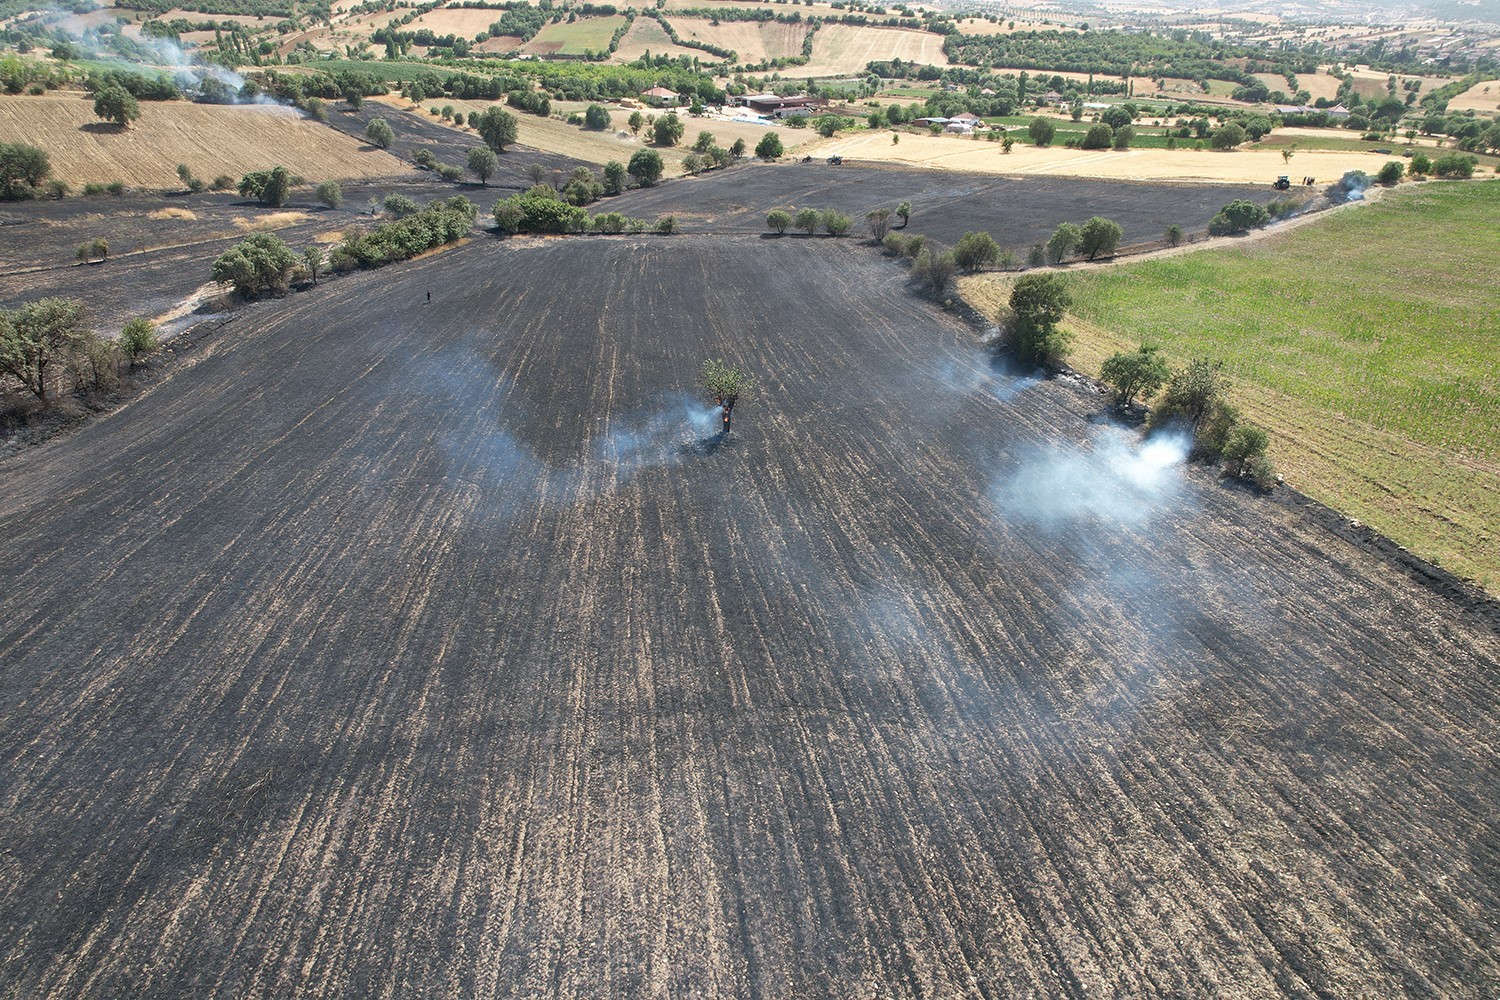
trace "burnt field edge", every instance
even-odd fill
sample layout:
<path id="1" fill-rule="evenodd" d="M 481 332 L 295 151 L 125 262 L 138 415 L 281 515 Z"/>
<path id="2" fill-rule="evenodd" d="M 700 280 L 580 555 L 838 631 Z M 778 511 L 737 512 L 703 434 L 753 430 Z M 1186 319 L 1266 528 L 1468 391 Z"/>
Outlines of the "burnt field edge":
<path id="1" fill-rule="evenodd" d="M 27 427 L 0 436 L 0 466 L 31 450 L 71 436 L 100 419 L 111 417 L 193 364 L 205 350 L 211 350 L 226 327 L 236 325 L 280 299 L 239 303 L 232 312 L 213 316 L 190 325 L 164 341 L 157 353 L 130 374 L 126 382 L 110 394 L 86 401 L 69 400 L 72 410 L 39 426 Z M 1427 560 L 1374 529 L 1282 482 L 1275 491 L 1257 491 L 1262 499 L 1298 513 L 1309 522 L 1395 570 L 1420 587 L 1447 602 L 1491 632 L 1500 636 L 1500 599 L 1467 580 Z M 987 350 L 996 357 L 1013 357 L 994 324 L 964 298 L 956 295 L 944 306 L 916 289 L 915 282 L 907 281 L 903 293 L 948 311 L 974 333 L 976 349 Z M 1103 396 L 1108 389 L 1096 379 L 1065 364 L 1038 366 L 1052 384 Z M 575 234 L 567 236 L 507 238 L 515 252 L 556 239 L 625 239 L 615 234 Z M 1223 489 L 1247 489 L 1224 479 L 1199 462 L 1188 465 L 1194 476 Z M 322 287 L 358 275 L 330 274 L 315 285 L 292 290 L 286 297 L 317 293 Z M 760 239 L 740 232 L 720 233 L 694 231 L 690 237 L 717 239 Z M 880 255 L 877 246 L 860 239 L 855 243 Z M 1114 413 L 1109 419 L 1129 421 L 1129 414 Z M 822 242 L 822 237 L 809 237 L 807 242 Z"/>

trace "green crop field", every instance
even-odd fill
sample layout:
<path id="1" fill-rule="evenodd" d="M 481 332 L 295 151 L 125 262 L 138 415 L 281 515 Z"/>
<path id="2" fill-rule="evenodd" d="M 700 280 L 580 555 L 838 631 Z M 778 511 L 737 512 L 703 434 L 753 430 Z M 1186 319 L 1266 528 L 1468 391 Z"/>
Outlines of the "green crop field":
<path id="1" fill-rule="evenodd" d="M 1105 355 L 1140 342 L 1156 343 L 1177 360 L 1200 356 L 1222 360 L 1236 378 L 1236 400 L 1249 417 L 1274 432 L 1274 456 L 1292 484 L 1457 573 L 1477 579 L 1492 591 L 1500 587 L 1500 295 L 1500 181 L 1423 184 L 1391 192 L 1383 199 L 1238 248 L 1208 250 L 1071 276 L 1079 367 L 1093 370 Z"/>
<path id="2" fill-rule="evenodd" d="M 564 56 L 581 56 L 587 51 L 602 52 L 607 49 L 614 31 L 625 23 L 625 18 L 619 15 L 603 17 L 585 17 L 572 22 L 563 22 L 546 26 L 526 47 L 529 51 L 545 51 L 549 54 Z"/>

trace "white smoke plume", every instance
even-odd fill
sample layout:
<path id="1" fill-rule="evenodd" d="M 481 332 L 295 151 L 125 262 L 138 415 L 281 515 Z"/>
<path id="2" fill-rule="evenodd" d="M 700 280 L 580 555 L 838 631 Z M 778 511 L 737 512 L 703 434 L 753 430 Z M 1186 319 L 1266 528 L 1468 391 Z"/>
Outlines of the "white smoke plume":
<path id="1" fill-rule="evenodd" d="M 1182 469 L 1192 443 L 1184 433 L 1162 433 L 1141 441 L 1121 427 L 1101 427 L 1090 450 L 1065 454 L 1038 452 L 1015 470 L 996 477 L 990 491 L 991 500 L 1002 516 L 1046 528 L 1058 528 L 1081 522 L 1136 526 L 1148 522 L 1159 512 L 1178 501 L 1182 490 Z"/>

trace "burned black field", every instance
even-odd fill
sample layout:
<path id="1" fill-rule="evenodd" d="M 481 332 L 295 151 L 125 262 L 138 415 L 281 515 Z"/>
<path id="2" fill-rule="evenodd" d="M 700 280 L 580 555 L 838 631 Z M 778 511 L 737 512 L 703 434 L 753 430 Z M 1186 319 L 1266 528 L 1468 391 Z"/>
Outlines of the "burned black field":
<path id="1" fill-rule="evenodd" d="M 904 291 L 904 269 L 848 242 L 693 237 L 485 241 L 252 308 L 175 373 L 116 413 L 0 465 L 0 996 L 700 996 L 1493 995 L 1500 986 L 1496 671 L 1500 658 L 1493 606 L 1456 604 L 1287 504 L 1228 489 L 1101 419 L 1102 399 L 1079 385 L 995 368 L 972 330 Z M 763 381 L 721 443 L 692 382 L 706 355 L 741 361 Z"/>

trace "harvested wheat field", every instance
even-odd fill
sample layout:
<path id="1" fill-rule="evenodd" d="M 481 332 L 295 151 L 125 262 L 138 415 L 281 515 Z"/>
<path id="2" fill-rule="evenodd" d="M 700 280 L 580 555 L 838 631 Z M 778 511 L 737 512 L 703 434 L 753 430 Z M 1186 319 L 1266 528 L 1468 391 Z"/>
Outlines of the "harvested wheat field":
<path id="1" fill-rule="evenodd" d="M 1241 149 L 1226 153 L 1211 151 L 1145 149 L 1094 151 L 1052 147 L 1040 148 L 1025 143 L 1023 128 L 1010 154 L 1003 153 L 1001 145 L 981 138 L 903 134 L 895 145 L 889 132 L 857 132 L 813 146 L 814 156 L 839 154 L 852 159 L 930 166 L 959 171 L 1024 175 L 1033 174 L 1124 180 L 1202 181 L 1269 185 L 1278 175 L 1311 176 L 1324 184 L 1340 178 L 1347 170 L 1360 169 L 1372 174 L 1393 157 L 1354 151 L 1298 150 L 1289 165 L 1277 150 Z"/>
<path id="2" fill-rule="evenodd" d="M 1449 111 L 1474 111 L 1479 113 L 1500 114 L 1500 80 L 1490 79 L 1479 83 L 1449 101 L 1448 105 Z"/>
<path id="3" fill-rule="evenodd" d="M 808 23 L 786 24 L 775 22 L 739 22 L 725 21 L 714 25 L 707 18 L 671 17 L 670 22 L 681 38 L 708 43 L 735 51 L 740 63 L 756 64 L 776 59 L 801 55 L 805 38 L 809 28 Z"/>
<path id="4" fill-rule="evenodd" d="M 943 36 L 917 30 L 831 24 L 824 24 L 814 36 L 812 57 L 806 65 L 794 68 L 797 77 L 831 76 L 864 73 L 868 62 L 899 57 L 912 62 L 947 67 L 949 61 L 943 49 Z"/>
<path id="5" fill-rule="evenodd" d="M 904 291 L 906 270 L 851 242 L 686 237 L 483 241 L 255 307 L 129 407 L 0 466 L 0 994 L 22 997 L 852 997 L 1493 995 L 1499 986 L 1500 843 L 1500 641 L 1495 614 L 1291 497 L 1262 499 L 1182 467 L 1178 446 L 1109 425 L 1094 391 L 994 364 L 970 327 Z M 725 437 L 692 383 L 709 355 L 745 364 L 762 380 Z"/>
<path id="6" fill-rule="evenodd" d="M 409 167 L 387 153 L 366 146 L 289 108 L 268 105 L 216 106 L 181 102 L 141 102 L 141 118 L 124 131 L 103 123 L 93 114 L 92 101 L 81 93 L 32 97 L 0 97 L 0 133 L 41 147 L 50 157 L 53 176 L 74 185 L 117 180 L 144 188 L 181 188 L 175 166 L 185 162 L 196 176 L 210 179 L 223 173 L 234 177 L 279 165 L 312 181 L 390 176 L 409 172 Z"/>
<path id="7" fill-rule="evenodd" d="M 490 25 L 500 20 L 502 11 L 491 9 L 478 9 L 450 6 L 436 9 L 422 15 L 401 30 L 414 32 L 426 28 L 438 35 L 454 34 L 463 38 L 470 39 L 486 31 Z"/>

